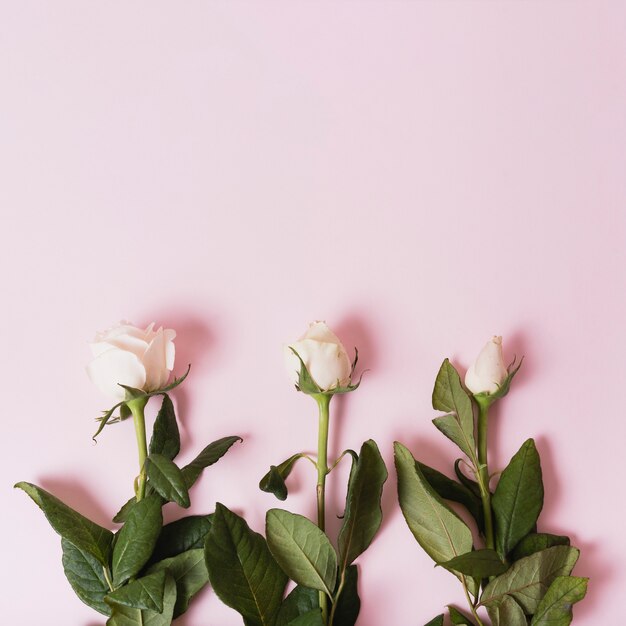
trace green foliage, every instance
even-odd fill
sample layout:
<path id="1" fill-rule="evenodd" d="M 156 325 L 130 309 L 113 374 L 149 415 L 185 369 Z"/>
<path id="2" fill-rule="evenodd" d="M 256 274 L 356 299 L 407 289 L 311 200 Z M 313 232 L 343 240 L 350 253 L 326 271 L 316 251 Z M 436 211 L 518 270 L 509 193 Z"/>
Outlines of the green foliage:
<path id="1" fill-rule="evenodd" d="M 447 415 L 433 419 L 434 425 L 447 437 L 453 441 L 470 459 L 476 462 L 473 409 L 470 397 L 462 386 L 459 375 L 448 359 L 445 359 L 437 376 L 432 396 L 432 404 L 434 409 L 450 413 Z"/>
<path id="2" fill-rule="evenodd" d="M 43 512 L 53 529 L 62 537 L 70 542 L 79 549 L 94 557 L 102 565 L 108 565 L 113 538 L 113 534 L 108 530 L 98 525 L 67 506 L 62 501 L 43 489 L 33 484 L 25 482 L 19 482 L 14 486 L 25 491 Z"/>
<path id="3" fill-rule="evenodd" d="M 340 566 L 343 570 L 368 548 L 382 523 L 382 515 L 381 502 L 383 486 L 388 476 L 385 465 L 376 443 L 371 439 L 362 444 L 360 453 L 351 473 L 348 487 L 344 517 L 338 540 Z"/>
<path id="4" fill-rule="evenodd" d="M 444 624 L 444 615 L 442 614 L 429 621 L 425 626 L 443 626 Z"/>
<path id="5" fill-rule="evenodd" d="M 284 572 L 297 584 L 312 588 L 331 596 L 334 589 L 337 575 L 337 556 L 327 536 L 318 527 L 305 517 L 279 509 L 270 509 L 266 516 L 266 536 L 270 551 Z"/>
<path id="6" fill-rule="evenodd" d="M 573 604 L 583 599 L 587 590 L 588 579 L 584 578 L 568 576 L 562 576 L 555 579 L 540 602 L 531 622 L 531 626 L 569 626 L 573 618 L 572 609 Z"/>
<path id="7" fill-rule="evenodd" d="M 167 502 L 176 502 L 180 507 L 187 508 L 191 505 L 187 486 L 181 470 L 176 465 L 176 464 L 165 456 L 155 453 L 149 455 L 146 460 L 147 474 L 150 484 L 158 494 L 162 496 Z"/>
<path id="8" fill-rule="evenodd" d="M 150 561 L 152 563 L 165 559 L 196 548 L 203 548 L 206 536 L 211 528 L 213 515 L 197 515 L 185 517 L 165 525 L 162 528 L 158 538 L 152 555 Z"/>
<path id="9" fill-rule="evenodd" d="M 361 602 L 358 593 L 358 569 L 356 565 L 351 565 L 345 569 L 345 577 L 343 589 L 337 600 L 337 606 L 334 615 L 333 626 L 355 626 L 360 610 Z"/>
<path id="10" fill-rule="evenodd" d="M 151 495 L 136 503 L 131 510 L 124 525 L 118 534 L 113 551 L 112 563 L 113 581 L 114 587 L 118 587 L 130 578 L 136 575 L 147 562 L 151 555 L 162 527 L 161 498 L 156 495 Z"/>
<path id="11" fill-rule="evenodd" d="M 452 606 L 448 606 L 450 620 L 454 626 L 475 626 L 475 624 L 472 620 L 459 610 Z"/>
<path id="12" fill-rule="evenodd" d="M 205 557 L 210 581 L 213 588 L 222 601 L 242 615 L 246 624 L 250 626 L 274 626 L 276 621 L 287 579 L 270 552 L 264 538 L 250 529 L 245 521 L 218 502 L 212 526 L 206 538 Z"/>
<path id="13" fill-rule="evenodd" d="M 290 592 L 283 602 L 281 606 L 277 617 L 276 626 L 288 626 L 297 618 L 319 610 L 319 594 L 316 590 L 298 585 Z"/>
<path id="14" fill-rule="evenodd" d="M 457 556 L 446 562 L 440 563 L 440 565 L 452 571 L 454 571 L 479 579 L 497 576 L 504 573 L 508 569 L 508 565 L 502 561 L 496 552 L 490 549 L 482 549 L 473 551 Z"/>
<path id="15" fill-rule="evenodd" d="M 166 575 L 165 571 L 160 571 L 137 579 L 132 581 L 107 595 L 106 601 L 112 605 L 116 605 L 139 609 L 144 609 L 161 613 L 163 612 L 163 604 Z"/>
<path id="16" fill-rule="evenodd" d="M 259 481 L 259 487 L 262 491 L 273 494 L 278 500 L 285 501 L 288 495 L 288 490 L 285 481 L 290 474 L 297 461 L 305 455 L 300 453 L 294 455 L 287 459 L 277 466 L 271 466 L 269 472 Z"/>
<path id="17" fill-rule="evenodd" d="M 230 448 L 237 441 L 243 441 L 241 437 L 237 436 L 228 436 L 215 441 L 208 445 L 198 454 L 194 460 L 181 469 L 188 490 L 194 484 L 204 469 L 217 462 Z"/>
<path id="18" fill-rule="evenodd" d="M 534 528 L 542 508 L 544 493 L 541 468 L 539 455 L 532 439 L 528 439 L 514 456 L 502 473 L 492 499 L 496 534 L 496 547 L 502 558 L 506 557 L 519 541 Z"/>
<path id="19" fill-rule="evenodd" d="M 517 560 L 553 546 L 562 545 L 570 545 L 570 539 L 566 536 L 562 536 L 543 533 L 530 533 L 523 538 L 516 546 L 510 556 L 513 561 Z"/>
<path id="20" fill-rule="evenodd" d="M 180 450 L 180 436 L 173 404 L 171 400 L 167 394 L 163 394 L 163 399 L 161 407 L 158 413 L 154 424 L 153 431 L 149 446 L 149 454 L 160 454 L 172 460 L 177 456 Z"/>
<path id="21" fill-rule="evenodd" d="M 510 596 L 505 596 L 496 603 L 488 606 L 487 609 L 492 622 L 492 626 L 527 626 L 527 621 L 523 608 Z"/>

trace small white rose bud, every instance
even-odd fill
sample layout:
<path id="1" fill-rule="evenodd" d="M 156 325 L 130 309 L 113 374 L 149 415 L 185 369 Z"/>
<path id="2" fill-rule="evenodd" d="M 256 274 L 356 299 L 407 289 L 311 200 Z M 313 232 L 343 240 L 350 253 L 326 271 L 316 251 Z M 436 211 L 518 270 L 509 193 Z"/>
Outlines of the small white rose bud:
<path id="1" fill-rule="evenodd" d="M 147 391 L 155 391 L 165 386 L 173 369 L 175 356 L 175 347 L 173 341 L 176 336 L 175 330 L 159 328 L 155 332 L 153 322 L 145 329 L 140 329 L 126 322 L 122 322 L 117 326 L 98 334 L 90 346 L 95 357 L 87 366 L 87 373 L 92 382 L 106 395 L 119 399 L 125 398 L 125 391 L 120 384 Z"/>
<path id="2" fill-rule="evenodd" d="M 350 384 L 352 365 L 345 349 L 339 339 L 329 328 L 325 322 L 318 321 L 310 324 L 308 329 L 299 340 L 284 347 L 285 364 L 289 375 L 294 384 L 298 384 L 301 365 L 299 359 L 293 352 L 292 348 L 296 351 L 304 363 L 310 375 L 321 390 L 326 391 L 339 387 L 344 387 Z"/>
<path id="3" fill-rule="evenodd" d="M 498 336 L 494 336 L 482 349 L 475 362 L 467 371 L 465 378 L 465 385 L 473 394 L 486 393 L 491 394 L 496 392 L 508 376 L 508 371 L 504 364 L 502 350 L 502 337 Z"/>

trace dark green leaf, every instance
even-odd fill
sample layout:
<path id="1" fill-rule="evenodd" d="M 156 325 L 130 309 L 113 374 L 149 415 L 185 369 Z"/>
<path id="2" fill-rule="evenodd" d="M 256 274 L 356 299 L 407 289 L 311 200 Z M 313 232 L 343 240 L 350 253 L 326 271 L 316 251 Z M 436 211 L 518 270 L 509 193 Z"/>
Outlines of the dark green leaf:
<path id="1" fill-rule="evenodd" d="M 438 429 L 458 446 L 476 464 L 473 409 L 470 397 L 462 387 L 459 375 L 448 359 L 445 359 L 438 373 L 432 397 L 432 404 L 434 409 L 451 413 L 445 416 L 435 418 L 433 422 Z"/>
<path id="2" fill-rule="evenodd" d="M 416 460 L 416 462 L 422 474 L 429 484 L 437 493 L 442 498 L 463 504 L 475 520 L 480 531 L 484 532 L 484 517 L 481 498 L 475 496 L 473 492 L 465 486 L 454 481 L 438 471 Z"/>
<path id="3" fill-rule="evenodd" d="M 531 622 L 531 626 L 569 626 L 573 618 L 572 609 L 573 604 L 583 599 L 586 594 L 588 579 L 569 576 L 563 576 L 555 579 L 539 604 Z"/>
<path id="4" fill-rule="evenodd" d="M 533 440 L 529 438 L 514 456 L 502 473 L 492 499 L 492 506 L 494 514 L 496 542 L 496 548 L 503 558 L 513 549 L 518 542 L 532 530 L 536 523 L 543 504 L 543 498 L 544 494 L 540 459 Z"/>
<path id="5" fill-rule="evenodd" d="M 385 465 L 376 443 L 372 440 L 368 440 L 362 445 L 358 459 L 351 473 L 348 488 L 344 518 L 338 539 L 340 565 L 341 571 L 352 563 L 371 543 L 382 522 L 381 498 L 383 486 L 388 476 Z"/>
<path id="6" fill-rule="evenodd" d="M 286 500 L 288 494 L 288 490 L 285 481 L 290 474 L 295 464 L 304 454 L 300 453 L 292 456 L 277 466 L 271 466 L 269 472 L 259 481 L 259 487 L 262 491 L 273 494 L 277 498 L 282 501 Z"/>
<path id="7" fill-rule="evenodd" d="M 171 400 L 167 394 L 163 394 L 163 402 L 155 420 L 152 437 L 149 446 L 149 454 L 160 454 L 172 460 L 177 456 L 180 450 L 180 436 L 173 404 Z"/>
<path id="8" fill-rule="evenodd" d="M 481 500 L 481 493 L 479 484 L 475 481 L 467 477 L 461 470 L 460 465 L 464 460 L 460 458 L 456 460 L 454 465 L 455 473 L 460 482 L 474 494 L 479 501 Z"/>
<path id="9" fill-rule="evenodd" d="M 199 515 L 185 517 L 165 525 L 163 527 L 157 541 L 152 555 L 150 561 L 152 563 L 171 557 L 195 548 L 203 548 L 206 536 L 211 528 L 212 519 L 213 515 Z"/>
<path id="10" fill-rule="evenodd" d="M 539 603 L 554 579 L 560 576 L 566 576 L 570 574 L 579 556 L 579 551 L 575 548 L 567 546 L 555 546 L 521 559 L 513 564 L 507 572 L 489 582 L 481 597 L 481 605 L 498 605 L 504 600 L 505 596 L 512 596 L 522 607 L 525 613 L 531 615 L 535 613 Z"/>
<path id="11" fill-rule="evenodd" d="M 174 502 L 187 509 L 190 505 L 190 501 L 187 487 L 181 471 L 171 460 L 164 456 L 159 454 L 150 454 L 146 461 L 147 475 L 151 485 L 166 501 Z"/>
<path id="12" fill-rule="evenodd" d="M 215 441 L 208 445 L 199 453 L 197 457 L 181 470 L 188 490 L 194 484 L 204 469 L 217 462 L 229 449 L 236 441 L 243 441 L 239 436 L 228 436 Z"/>
<path id="13" fill-rule="evenodd" d="M 510 596 L 505 596 L 500 602 L 488 606 L 487 609 L 492 622 L 492 626 L 527 626 L 527 620 L 524 611 L 518 603 Z"/>
<path id="14" fill-rule="evenodd" d="M 163 608 L 164 592 L 166 575 L 165 571 L 161 571 L 133 580 L 108 594 L 106 600 L 112 606 L 124 606 L 139 609 L 144 609 L 157 612 L 162 614 Z"/>
<path id="15" fill-rule="evenodd" d="M 566 536 L 561 536 L 544 533 L 531 533 L 522 539 L 515 547 L 511 555 L 512 560 L 516 561 L 522 558 L 530 555 L 536 552 L 558 545 L 570 545 L 570 539 Z"/>
<path id="16" fill-rule="evenodd" d="M 289 623 L 289 626 L 325 626 L 322 616 L 321 610 L 319 608 L 308 612 L 302 615 L 297 617 Z"/>
<path id="17" fill-rule="evenodd" d="M 163 598 L 163 612 L 159 613 L 154 611 L 138 609 L 121 605 L 114 604 L 112 617 L 107 621 L 106 626 L 170 626 L 173 618 L 173 614 L 176 597 L 176 585 L 172 577 L 166 576 L 165 586 Z"/>
<path id="18" fill-rule="evenodd" d="M 270 509 L 266 516 L 266 536 L 270 551 L 284 572 L 298 584 L 325 592 L 330 597 L 334 589 L 337 575 L 337 556 L 327 536 L 318 527 L 305 517 L 279 509 Z"/>
<path id="19" fill-rule="evenodd" d="M 508 569 L 508 565 L 502 562 L 498 554 L 494 550 L 488 549 L 482 549 L 469 552 L 458 556 L 440 565 L 450 570 L 462 573 L 471 577 L 481 579 L 501 575 Z"/>
<path id="20" fill-rule="evenodd" d="M 453 625 L 458 626 L 475 626 L 475 624 L 472 620 L 459 610 L 452 606 L 448 606 L 449 613 L 450 619 Z"/>
<path id="21" fill-rule="evenodd" d="M 121 523 L 125 522 L 129 513 L 133 506 L 136 502 L 136 497 L 134 496 L 128 500 L 121 508 L 116 514 L 112 520 L 113 522 L 117 523 Z"/>
<path id="22" fill-rule="evenodd" d="M 283 602 L 281 606 L 275 626 L 288 626 L 298 617 L 319 609 L 319 592 L 309 588 L 300 586 L 296 586 L 288 595 Z"/>
<path id="23" fill-rule="evenodd" d="M 191 600 L 208 582 L 208 577 L 203 548 L 197 548 L 182 553 L 170 558 L 165 559 L 155 564 L 150 568 L 149 572 L 166 572 L 175 580 L 177 588 L 177 597 L 173 617 L 177 617 L 186 611 Z"/>
<path id="24" fill-rule="evenodd" d="M 113 583 L 116 588 L 131 577 L 136 575 L 150 558 L 162 526 L 161 498 L 156 495 L 150 495 L 135 504 L 129 514 L 126 522 L 119 532 L 115 544 L 112 561 Z"/>
<path id="25" fill-rule="evenodd" d="M 110 615 L 110 609 L 104 601 L 104 596 L 110 591 L 104 575 L 102 564 L 94 557 L 87 552 L 79 549 L 66 539 L 61 539 L 63 554 L 62 561 L 65 574 L 77 596 L 86 604 L 97 611 L 105 615 Z"/>
<path id="26" fill-rule="evenodd" d="M 338 599 L 334 617 L 333 626 L 355 626 L 360 610 L 361 603 L 358 593 L 358 570 L 356 565 L 351 565 L 345 571 L 345 579 L 343 589 Z"/>
<path id="27" fill-rule="evenodd" d="M 444 624 L 444 615 L 442 614 L 433 619 L 433 620 L 429 621 L 425 626 L 443 626 Z"/>
<path id="28" fill-rule="evenodd" d="M 110 531 L 96 524 L 72 509 L 50 493 L 35 485 L 25 482 L 19 482 L 14 486 L 25 491 L 43 512 L 53 529 L 60 535 L 81 550 L 93 556 L 103 565 L 108 565 L 113 537 Z"/>
<path id="29" fill-rule="evenodd" d="M 246 624 L 253 626 L 274 626 L 286 584 L 287 578 L 273 558 L 263 537 L 250 529 L 245 521 L 222 505 L 218 503 L 213 519 L 213 525 L 207 536 L 205 548 L 205 557 L 211 585 L 221 600 L 242 615 Z"/>
<path id="30" fill-rule="evenodd" d="M 424 477 L 409 450 L 402 444 L 395 442 L 395 460 L 398 478 L 398 493 L 401 510 L 413 535 L 428 555 L 438 563 L 445 562 L 455 557 L 468 552 L 472 549 L 472 533 L 465 523 L 461 520 L 435 492 Z"/>

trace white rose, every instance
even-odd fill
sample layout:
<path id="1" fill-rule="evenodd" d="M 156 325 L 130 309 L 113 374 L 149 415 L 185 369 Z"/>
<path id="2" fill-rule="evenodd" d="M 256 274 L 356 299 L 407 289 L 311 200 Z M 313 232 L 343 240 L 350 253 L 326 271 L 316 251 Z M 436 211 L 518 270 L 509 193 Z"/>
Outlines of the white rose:
<path id="1" fill-rule="evenodd" d="M 502 350 L 502 337 L 498 336 L 494 336 L 482 349 L 474 364 L 468 369 L 465 378 L 465 385 L 473 394 L 486 393 L 493 393 L 497 391 L 500 386 L 508 376 L 508 371 L 504 364 Z"/>
<path id="2" fill-rule="evenodd" d="M 285 361 L 288 373 L 294 384 L 298 383 L 301 365 L 298 358 L 291 349 L 296 351 L 304 363 L 309 373 L 318 386 L 324 391 L 333 389 L 338 386 L 343 387 L 349 385 L 352 367 L 351 362 L 345 349 L 338 338 L 329 328 L 326 323 L 317 321 L 310 324 L 308 329 L 300 339 L 284 348 Z"/>
<path id="3" fill-rule="evenodd" d="M 93 383 L 105 394 L 120 399 L 125 398 L 125 390 L 118 384 L 122 384 L 146 391 L 158 390 L 166 385 L 174 365 L 175 353 L 174 339 L 176 335 L 175 330 L 159 328 L 155 332 L 153 322 L 144 331 L 126 322 L 121 322 L 118 326 L 97 334 L 95 339 L 90 345 L 95 358 L 87 366 L 87 373 Z"/>

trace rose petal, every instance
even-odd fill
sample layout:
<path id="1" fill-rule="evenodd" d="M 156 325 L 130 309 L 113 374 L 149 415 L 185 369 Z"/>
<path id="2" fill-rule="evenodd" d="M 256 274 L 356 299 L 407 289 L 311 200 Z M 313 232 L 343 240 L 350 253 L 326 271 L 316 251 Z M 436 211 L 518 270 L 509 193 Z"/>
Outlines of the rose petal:
<path id="1" fill-rule="evenodd" d="M 347 354 L 341 345 L 323 342 L 311 339 L 304 339 L 291 345 L 296 351 L 304 363 L 313 379 L 322 390 L 334 389 L 338 384 L 343 387 L 349 383 L 351 371 L 351 364 Z M 285 357 L 288 373 L 292 380 L 297 384 L 300 367 L 300 363 L 296 355 L 287 347 L 285 353 Z"/>
<path id="2" fill-rule="evenodd" d="M 169 371 L 166 365 L 166 349 L 165 336 L 162 328 L 159 328 L 154 338 L 148 347 L 143 357 L 143 362 L 146 372 L 146 390 L 151 391 L 159 389 L 165 385 L 169 377 Z"/>
<path id="3" fill-rule="evenodd" d="M 113 348 L 100 354 L 87 365 L 87 373 L 92 382 L 105 394 L 114 398 L 123 399 L 126 391 L 118 384 L 122 384 L 143 390 L 146 379 L 146 372 L 140 360 L 132 353 L 118 350 Z"/>

